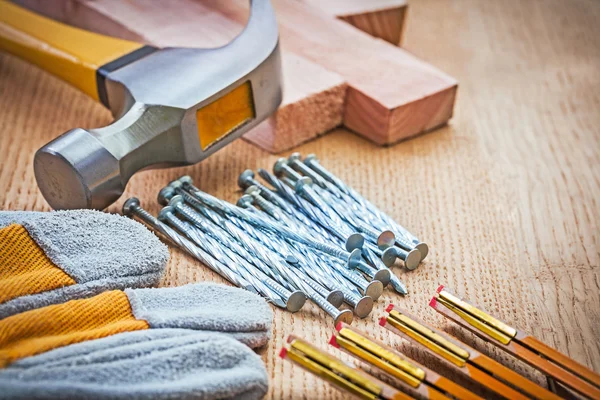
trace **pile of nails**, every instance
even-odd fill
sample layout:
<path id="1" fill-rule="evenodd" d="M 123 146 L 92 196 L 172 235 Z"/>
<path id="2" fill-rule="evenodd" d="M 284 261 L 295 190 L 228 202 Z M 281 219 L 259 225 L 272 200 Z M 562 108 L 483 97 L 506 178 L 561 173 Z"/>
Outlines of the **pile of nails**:
<path id="1" fill-rule="evenodd" d="M 164 207 L 156 218 L 142 208 L 138 199 L 130 198 L 123 205 L 123 214 L 139 219 L 177 246 L 205 264 L 235 285 L 262 295 L 275 305 L 293 312 L 300 310 L 308 298 L 333 318 L 336 324 L 341 321 L 351 323 L 354 314 L 362 319 L 371 312 L 374 303 L 388 285 L 400 294 L 408 294 L 406 287 L 389 268 L 400 258 L 408 270 L 415 269 L 428 253 L 429 247 L 322 166 L 313 154 L 303 159 L 295 152 L 289 159 L 281 158 L 274 164 L 273 174 L 260 168 L 257 172 L 266 183 L 259 182 L 251 170 L 243 171 L 237 182 L 245 192 L 236 205 L 221 200 L 194 187 L 191 177 L 183 176 L 159 191 L 158 200 Z M 352 309 L 339 309 L 346 302 Z"/>

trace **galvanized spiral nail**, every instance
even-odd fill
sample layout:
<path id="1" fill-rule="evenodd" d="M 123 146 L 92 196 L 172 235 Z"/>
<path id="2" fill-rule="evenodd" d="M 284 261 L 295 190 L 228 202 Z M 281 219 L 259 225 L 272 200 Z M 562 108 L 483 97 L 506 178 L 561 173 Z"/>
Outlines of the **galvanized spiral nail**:
<path id="1" fill-rule="evenodd" d="M 256 289 L 248 282 L 242 278 L 237 276 L 231 272 L 228 268 L 200 249 L 191 242 L 180 235 L 175 231 L 166 225 L 162 223 L 140 206 L 140 201 L 136 198 L 130 198 L 123 204 L 123 214 L 129 216 L 135 216 L 141 220 L 153 229 L 163 235 L 178 247 L 208 266 L 214 271 L 224 277 L 237 286 L 256 293 Z"/>
<path id="2" fill-rule="evenodd" d="M 230 261 L 226 265 L 236 274 L 252 284 L 258 291 L 268 298 L 274 303 L 282 308 L 286 308 L 286 304 L 275 291 L 265 286 L 265 284 L 247 271 L 236 265 L 235 260 L 229 255 L 224 253 L 219 245 L 215 241 L 208 237 L 200 237 L 197 231 L 186 223 L 178 219 L 173 213 L 173 207 L 167 206 L 159 212 L 158 221 L 165 221 L 187 236 L 191 240 L 204 251 L 205 251 L 217 260 L 225 260 Z"/>

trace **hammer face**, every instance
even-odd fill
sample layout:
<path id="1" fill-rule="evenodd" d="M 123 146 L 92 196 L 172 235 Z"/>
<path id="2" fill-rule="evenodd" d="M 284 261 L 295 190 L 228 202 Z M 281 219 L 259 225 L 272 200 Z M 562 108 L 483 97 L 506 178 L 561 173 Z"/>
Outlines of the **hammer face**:
<path id="1" fill-rule="evenodd" d="M 34 172 L 40 190 L 50 205 L 55 209 L 76 209 L 85 208 L 102 209 L 117 200 L 122 193 L 124 188 L 120 179 L 118 160 L 97 140 L 91 132 L 78 128 L 65 133 L 36 152 L 34 159 Z"/>
<path id="2" fill-rule="evenodd" d="M 84 208 L 103 209 L 118 199 L 123 192 L 128 181 L 135 172 L 150 167 L 162 167 L 188 164 L 183 150 L 181 122 L 185 111 L 175 108 L 151 106 L 135 103 L 125 115 L 107 127 L 91 130 L 75 129 L 64 134 L 37 151 L 34 160 L 34 168 L 37 182 L 44 197 L 54 209 L 75 209 Z"/>

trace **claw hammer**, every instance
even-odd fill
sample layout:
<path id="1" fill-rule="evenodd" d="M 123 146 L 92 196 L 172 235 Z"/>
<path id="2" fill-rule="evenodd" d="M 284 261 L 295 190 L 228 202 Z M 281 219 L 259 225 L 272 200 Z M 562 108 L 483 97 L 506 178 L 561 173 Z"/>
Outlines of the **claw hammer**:
<path id="1" fill-rule="evenodd" d="M 250 0 L 250 19 L 244 30 L 231 43 L 219 48 L 158 48 L 101 35 L 72 27 L 41 16 L 4 0 L 0 0 L 0 49 L 37 65 L 81 90 L 110 109 L 116 120 L 111 125 L 95 129 L 72 129 L 39 149 L 34 158 L 35 177 L 41 192 L 53 209 L 106 208 L 120 197 L 132 175 L 143 169 L 190 165 L 201 161 L 248 131 L 275 111 L 282 99 L 281 73 L 277 23 L 269 0 Z"/>

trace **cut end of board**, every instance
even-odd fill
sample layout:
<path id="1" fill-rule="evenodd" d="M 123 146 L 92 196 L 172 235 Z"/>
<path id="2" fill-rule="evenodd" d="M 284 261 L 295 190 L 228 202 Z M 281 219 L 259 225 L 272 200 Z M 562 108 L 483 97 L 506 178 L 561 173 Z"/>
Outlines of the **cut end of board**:
<path id="1" fill-rule="evenodd" d="M 291 53 L 284 53 L 282 57 L 284 95 L 282 104 L 276 113 L 244 136 L 244 139 L 272 153 L 279 153 L 296 147 L 342 125 L 347 86 L 343 78 L 308 60 Z"/>
<path id="2" fill-rule="evenodd" d="M 281 106 L 275 114 L 242 137 L 249 142 L 263 149 L 275 154 L 290 150 L 304 143 L 314 139 L 342 125 L 345 93 L 348 88 L 344 82 L 312 96 L 309 96 L 297 102 Z"/>
<path id="3" fill-rule="evenodd" d="M 346 109 L 344 115 L 344 126 L 380 145 L 389 145 L 430 131 L 445 125 L 452 117 L 458 84 L 452 81 L 449 86 L 431 95 L 418 100 L 406 103 L 393 108 L 389 108 L 351 87 L 348 91 L 348 97 Z M 366 106 L 371 110 L 367 115 L 363 110 Z"/>

